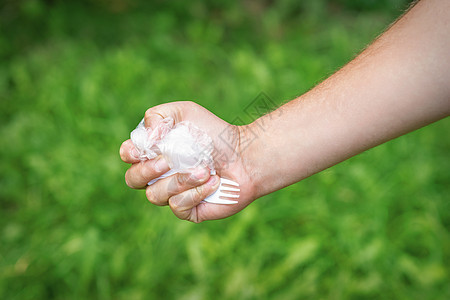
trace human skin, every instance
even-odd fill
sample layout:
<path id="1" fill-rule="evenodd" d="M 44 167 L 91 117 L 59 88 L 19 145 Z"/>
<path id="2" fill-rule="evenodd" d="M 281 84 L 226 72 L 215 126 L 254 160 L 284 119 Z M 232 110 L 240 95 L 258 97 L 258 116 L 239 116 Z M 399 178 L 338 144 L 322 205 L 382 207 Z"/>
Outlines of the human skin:
<path id="1" fill-rule="evenodd" d="M 120 154 L 123 161 L 132 164 L 124 177 L 131 188 L 145 188 L 148 200 L 157 205 L 169 205 L 176 217 L 195 222 L 224 218 L 240 211 L 256 199 L 301 180 L 375 146 L 446 117 L 450 115 L 450 0 L 422 0 L 413 7 L 371 45 L 353 60 L 330 77 L 308 92 L 248 125 L 242 126 L 230 125 L 202 107 L 192 102 L 173 102 L 150 108 L 145 115 L 145 126 L 153 128 L 162 118 L 172 116 L 176 122 L 190 121 L 207 132 L 212 137 L 215 149 L 214 161 L 218 176 L 236 181 L 240 184 L 239 203 L 232 205 L 222 205 L 200 202 L 218 188 L 217 176 L 209 176 L 209 170 L 201 167 L 187 174 L 177 174 L 146 187 L 146 183 L 166 172 L 169 168 L 163 158 L 140 162 L 130 140 L 125 141 L 120 148 Z M 254 142 L 247 144 L 243 142 L 250 139 Z"/>

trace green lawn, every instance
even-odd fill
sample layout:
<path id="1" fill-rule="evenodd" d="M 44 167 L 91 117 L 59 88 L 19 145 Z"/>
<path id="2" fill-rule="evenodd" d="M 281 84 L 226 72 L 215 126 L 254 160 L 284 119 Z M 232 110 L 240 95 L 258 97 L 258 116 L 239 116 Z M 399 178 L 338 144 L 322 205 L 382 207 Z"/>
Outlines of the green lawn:
<path id="1" fill-rule="evenodd" d="M 406 1 L 244 1 L 240 5 L 225 0 L 206 5 L 201 1 L 156 1 L 152 3 L 119 0 L 49 1 L 6 1 L 0 8 L 0 239 L 0 299 L 245 299 L 450 299 L 450 159 L 450 119 L 444 120 L 378 147 L 301 182 L 258 200 L 239 214 L 224 220 L 193 224 L 178 220 L 167 207 L 154 207 L 146 200 L 144 192 L 131 190 L 124 183 L 125 164 L 120 161 L 118 149 L 149 107 L 174 100 L 194 100 L 230 122 L 237 117 L 250 122 L 242 110 L 262 91 L 280 104 L 305 92 L 352 58 L 407 8 Z"/>

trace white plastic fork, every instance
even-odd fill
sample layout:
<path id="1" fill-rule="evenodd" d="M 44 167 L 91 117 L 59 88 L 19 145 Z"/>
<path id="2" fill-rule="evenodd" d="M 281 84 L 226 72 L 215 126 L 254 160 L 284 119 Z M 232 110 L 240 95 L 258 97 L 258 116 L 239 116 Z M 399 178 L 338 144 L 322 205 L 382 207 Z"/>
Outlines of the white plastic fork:
<path id="1" fill-rule="evenodd" d="M 216 204 L 235 204 L 239 202 L 235 200 L 220 199 L 222 198 L 220 197 L 227 198 L 235 198 L 235 199 L 239 198 L 239 194 L 229 193 L 226 192 L 238 192 L 241 190 L 238 188 L 224 186 L 224 184 L 239 187 L 238 183 L 228 179 L 222 178 L 220 178 L 220 184 L 218 189 L 212 194 L 203 200 L 203 201 Z"/>
<path id="2" fill-rule="evenodd" d="M 237 199 L 240 195 L 235 193 L 240 192 L 239 185 L 237 182 L 224 178 L 220 178 L 220 184 L 218 189 L 212 194 L 203 200 L 204 201 L 209 203 L 218 204 L 235 204 L 239 202 L 237 200 L 221 199 L 224 198 L 232 198 Z M 179 173 L 170 169 L 169 171 L 159 177 L 152 180 L 147 185 L 151 185 L 160 179 Z M 234 187 L 225 186 L 224 184 L 229 185 Z M 234 193 L 226 193 L 228 192 L 236 192 Z"/>

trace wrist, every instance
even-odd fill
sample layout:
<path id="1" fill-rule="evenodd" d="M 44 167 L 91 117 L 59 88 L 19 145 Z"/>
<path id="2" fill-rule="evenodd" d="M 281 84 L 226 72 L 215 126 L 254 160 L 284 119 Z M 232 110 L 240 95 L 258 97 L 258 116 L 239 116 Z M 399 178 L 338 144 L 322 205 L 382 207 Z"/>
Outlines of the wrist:
<path id="1" fill-rule="evenodd" d="M 299 181 L 315 173 L 315 167 L 309 158 L 316 150 L 312 151 L 308 145 L 314 143 L 313 139 L 309 138 L 307 143 L 300 143 L 297 141 L 302 139 L 302 131 L 305 135 L 304 129 L 300 131 L 298 127 L 286 126 L 293 115 L 283 115 L 282 106 L 279 109 L 261 117 L 250 124 L 239 127 L 240 136 L 239 147 L 239 152 L 242 159 L 243 166 L 249 175 L 249 181 L 252 187 L 254 199 L 258 198 L 283 188 L 289 185 Z M 297 114 L 293 117 L 298 118 Z"/>
<path id="2" fill-rule="evenodd" d="M 253 123 L 246 125 L 238 126 L 239 132 L 239 137 L 236 149 L 241 162 L 242 166 L 247 178 L 247 183 L 252 199 L 256 199 L 271 192 L 268 181 L 270 182 L 268 176 L 269 174 L 264 171 L 272 169 L 267 166 L 267 160 L 264 153 L 264 146 L 262 142 L 264 138 L 258 127 Z M 262 165 L 266 164 L 265 167 Z M 266 184 L 262 183 L 266 182 Z"/>

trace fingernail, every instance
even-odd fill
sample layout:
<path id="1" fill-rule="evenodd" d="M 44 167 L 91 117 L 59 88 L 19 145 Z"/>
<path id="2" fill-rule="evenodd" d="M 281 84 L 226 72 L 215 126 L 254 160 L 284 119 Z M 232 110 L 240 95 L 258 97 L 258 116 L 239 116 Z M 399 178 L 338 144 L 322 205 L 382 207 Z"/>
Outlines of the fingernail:
<path id="1" fill-rule="evenodd" d="M 207 184 L 211 186 L 214 186 L 218 181 L 218 177 L 216 176 L 211 176 L 208 181 Z"/>
<path id="2" fill-rule="evenodd" d="M 138 150 L 135 148 L 134 148 L 130 151 L 130 155 L 134 158 L 138 159 L 140 155 Z"/>
<path id="3" fill-rule="evenodd" d="M 164 158 L 159 158 L 155 163 L 154 168 L 157 172 L 161 172 L 169 170 L 169 167 L 167 163 Z"/>

